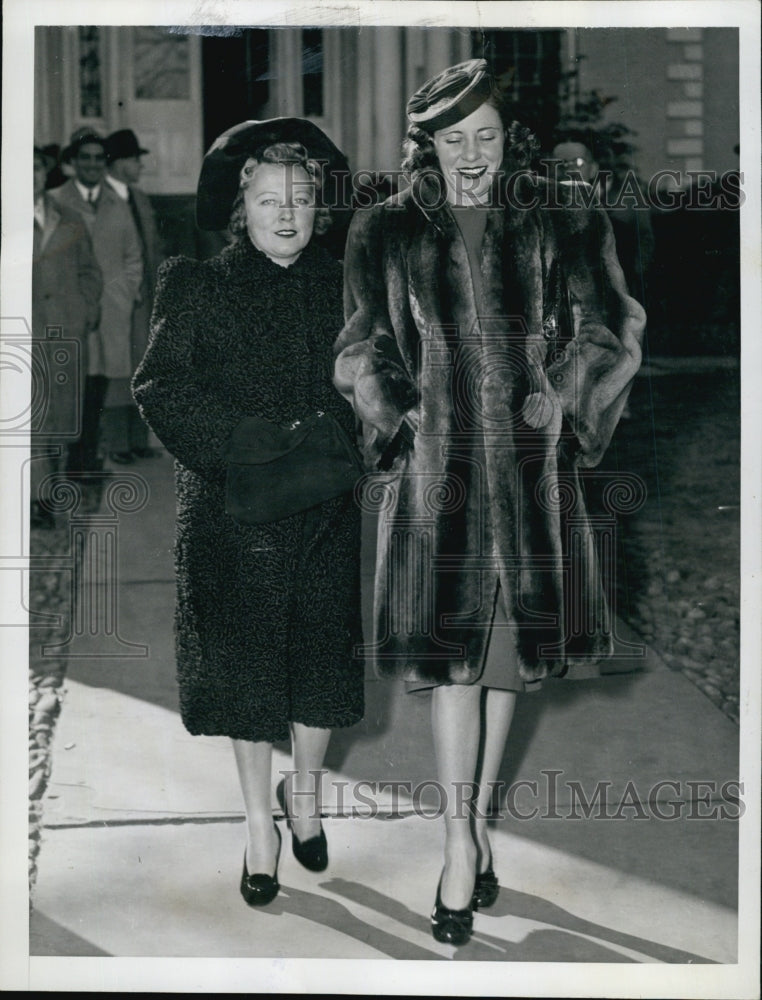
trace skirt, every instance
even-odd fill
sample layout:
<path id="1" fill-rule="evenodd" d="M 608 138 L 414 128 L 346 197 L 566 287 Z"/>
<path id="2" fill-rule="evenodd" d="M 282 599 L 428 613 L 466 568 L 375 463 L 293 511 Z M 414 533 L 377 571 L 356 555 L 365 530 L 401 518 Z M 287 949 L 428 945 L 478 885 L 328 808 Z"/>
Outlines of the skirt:
<path id="1" fill-rule="evenodd" d="M 515 638 L 516 634 L 515 626 L 510 624 L 506 614 L 499 580 L 496 589 L 494 609 L 485 655 L 483 669 L 479 677 L 471 683 L 479 686 L 517 692 L 530 692 L 539 690 L 542 686 L 542 680 L 528 681 L 521 677 L 518 662 Z M 406 683 L 407 693 L 424 693 L 442 684 L 453 683 L 448 681 L 410 681 Z"/>

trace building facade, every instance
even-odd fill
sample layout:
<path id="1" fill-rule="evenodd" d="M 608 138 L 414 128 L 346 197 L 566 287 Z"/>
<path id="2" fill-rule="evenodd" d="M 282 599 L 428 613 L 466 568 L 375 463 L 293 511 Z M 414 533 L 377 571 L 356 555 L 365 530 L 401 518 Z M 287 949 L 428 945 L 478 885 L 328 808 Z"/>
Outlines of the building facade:
<path id="1" fill-rule="evenodd" d="M 240 119 L 302 114 L 315 120 L 347 154 L 353 169 L 387 171 L 399 166 L 406 98 L 430 75 L 452 63 L 478 55 L 487 55 L 517 113 L 546 140 L 558 118 L 579 94 L 594 93 L 601 97 L 605 119 L 621 123 L 634 133 L 635 167 L 643 178 L 661 170 L 732 170 L 738 168 L 738 30 L 707 28 L 550 29 L 477 31 L 464 28 L 373 27 L 203 29 L 204 33 L 160 27 L 67 26 L 37 28 L 35 51 L 35 141 L 65 145 L 74 129 L 86 124 L 104 133 L 131 127 L 150 151 L 141 186 L 154 195 L 187 195 L 193 193 L 203 153 L 217 134 Z"/>

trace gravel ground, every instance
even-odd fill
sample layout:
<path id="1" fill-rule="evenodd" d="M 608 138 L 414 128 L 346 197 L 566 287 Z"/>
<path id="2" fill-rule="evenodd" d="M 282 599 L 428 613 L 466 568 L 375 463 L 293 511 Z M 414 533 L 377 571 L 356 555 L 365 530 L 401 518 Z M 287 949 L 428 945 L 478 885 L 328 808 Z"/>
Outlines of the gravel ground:
<path id="1" fill-rule="evenodd" d="M 42 820 L 42 798 L 46 790 L 51 771 L 50 747 L 56 722 L 65 693 L 66 657 L 54 649 L 43 652 L 45 646 L 55 646 L 66 640 L 72 615 L 72 601 L 71 572 L 37 567 L 48 556 L 66 556 L 69 552 L 69 527 L 67 517 L 58 515 L 54 529 L 33 530 L 30 547 L 32 558 L 29 579 L 30 628 L 29 635 L 29 876 L 30 893 L 36 879 Z M 97 509 L 99 502 L 98 488 L 85 487 L 83 502 L 90 509 Z"/>
<path id="2" fill-rule="evenodd" d="M 604 469 L 636 472 L 646 485 L 646 502 L 638 511 L 619 520 L 616 598 L 617 611 L 673 669 L 681 671 L 735 723 L 739 719 L 740 485 L 740 379 L 738 369 L 674 371 L 663 375 L 654 363 L 649 373 L 637 379 L 630 400 L 630 417 L 621 423 L 604 461 Z"/>
<path id="3" fill-rule="evenodd" d="M 671 669 L 681 671 L 734 722 L 738 722 L 739 688 L 739 494 L 739 373 L 735 367 L 665 373 L 654 363 L 652 373 L 637 378 L 630 400 L 630 416 L 622 422 L 600 469 L 614 481 L 618 472 L 640 475 L 646 488 L 646 501 L 638 511 L 620 519 L 617 530 L 616 611 L 664 660 Z M 42 819 L 42 800 L 51 772 L 49 747 L 65 689 L 66 662 L 63 656 L 42 655 L 42 645 L 64 640 L 71 609 L 71 593 L 68 574 L 34 567 L 30 574 L 30 610 L 61 616 L 61 621 L 30 628 L 29 709 L 29 883 L 34 885 Z M 32 554 L 37 556 L 67 553 L 68 525 L 63 517 L 55 529 L 32 532 Z M 587 484 L 591 512 L 601 503 L 601 477 Z M 91 491 L 86 502 L 97 508 L 98 495 Z"/>

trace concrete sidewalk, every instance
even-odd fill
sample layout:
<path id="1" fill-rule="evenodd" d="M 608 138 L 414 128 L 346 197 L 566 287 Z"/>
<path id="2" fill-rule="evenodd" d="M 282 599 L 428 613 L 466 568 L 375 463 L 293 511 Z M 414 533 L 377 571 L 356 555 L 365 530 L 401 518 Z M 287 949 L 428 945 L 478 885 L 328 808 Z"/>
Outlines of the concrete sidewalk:
<path id="1" fill-rule="evenodd" d="M 177 714 L 172 641 L 174 497 L 170 459 L 165 456 L 134 467 L 148 490 L 144 507 L 118 516 L 118 590 L 100 595 L 99 607 L 112 608 L 114 626 L 79 638 L 71 647 L 63 704 L 55 731 L 52 774 L 44 800 L 43 835 L 31 919 L 31 956 L 109 956 L 452 959 L 489 962 L 734 964 L 737 960 L 738 809 L 733 799 L 738 771 L 738 729 L 683 676 L 666 669 L 651 650 L 645 660 L 619 661 L 621 672 L 606 677 L 547 683 L 541 692 L 520 698 L 501 777 L 510 787 L 509 808 L 493 825 L 492 844 L 502 892 L 495 907 L 477 914 L 473 941 L 459 950 L 435 943 L 427 926 L 441 864 L 442 822 L 436 813 L 435 771 L 426 698 L 406 696 L 400 685 L 368 678 L 364 722 L 335 734 L 328 753 L 325 812 L 331 862 L 326 873 L 313 875 L 296 864 L 282 819 L 281 894 L 262 912 L 247 908 L 238 892 L 244 840 L 241 800 L 229 741 L 188 736 Z M 289 767 L 288 747 L 277 747 L 275 770 Z M 369 545 L 365 554 L 365 581 L 373 563 Z"/>

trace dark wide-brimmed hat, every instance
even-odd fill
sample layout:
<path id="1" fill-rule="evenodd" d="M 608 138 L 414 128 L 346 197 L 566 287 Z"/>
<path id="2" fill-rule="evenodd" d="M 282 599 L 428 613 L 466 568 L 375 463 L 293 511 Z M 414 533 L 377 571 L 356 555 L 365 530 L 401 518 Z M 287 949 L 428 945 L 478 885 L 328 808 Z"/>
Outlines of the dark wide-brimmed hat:
<path id="1" fill-rule="evenodd" d="M 75 131 L 71 136 L 69 145 L 64 149 L 61 155 L 62 162 L 68 162 L 75 158 L 81 147 L 88 144 L 100 144 L 106 152 L 106 139 L 90 127 L 83 127 Z"/>
<path id="2" fill-rule="evenodd" d="M 131 158 L 148 154 L 148 150 L 141 147 L 134 132 L 129 129 L 121 129 L 110 134 L 106 140 L 106 151 L 109 162 L 124 158 Z"/>
<path id="3" fill-rule="evenodd" d="M 43 147 L 38 145 L 34 145 L 34 156 L 41 159 L 47 172 L 50 172 L 57 162 L 57 158 L 49 149 L 49 147 Z"/>
<path id="4" fill-rule="evenodd" d="M 196 221 L 200 229 L 214 231 L 225 229 L 229 223 L 232 207 L 240 186 L 240 172 L 247 160 L 271 145 L 284 142 L 300 143 L 307 151 L 309 158 L 321 162 L 323 181 L 322 202 L 330 207 L 342 207 L 337 176 L 349 170 L 347 158 L 322 131 L 309 120 L 293 117 L 283 117 L 260 121 L 246 121 L 233 126 L 218 137 L 205 155 L 198 183 L 196 206 Z"/>
<path id="5" fill-rule="evenodd" d="M 445 128 L 465 118 L 482 105 L 490 95 L 494 84 L 485 59 L 472 59 L 447 68 L 424 83 L 408 101 L 406 110 L 410 122 L 429 133 Z"/>

